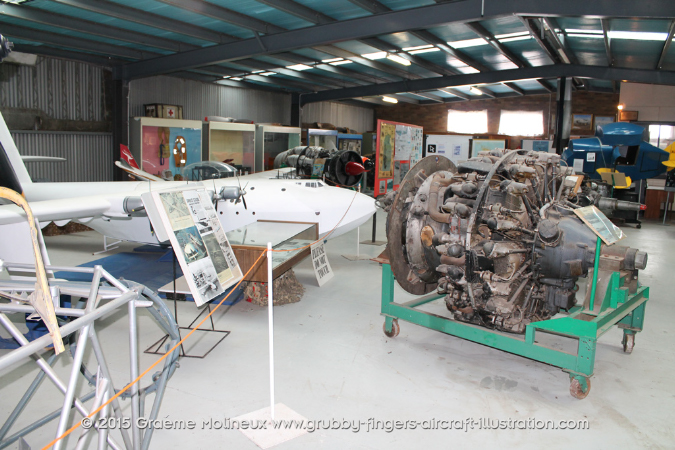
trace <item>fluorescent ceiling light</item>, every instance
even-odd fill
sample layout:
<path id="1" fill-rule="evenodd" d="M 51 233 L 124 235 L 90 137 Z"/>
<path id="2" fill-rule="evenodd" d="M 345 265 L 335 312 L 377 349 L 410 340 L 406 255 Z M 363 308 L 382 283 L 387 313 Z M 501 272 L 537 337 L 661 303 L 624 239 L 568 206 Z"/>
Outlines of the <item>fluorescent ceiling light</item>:
<path id="1" fill-rule="evenodd" d="M 608 36 L 613 39 L 645 40 L 650 41 L 664 41 L 668 38 L 668 33 L 662 32 L 646 32 L 624 31 L 609 31 Z"/>
<path id="2" fill-rule="evenodd" d="M 277 73 L 273 72 L 269 71 L 271 72 L 265 72 L 260 74 L 260 75 L 267 76 L 273 75 Z"/>
<path id="3" fill-rule="evenodd" d="M 353 63 L 352 62 L 351 60 L 340 60 L 330 63 L 330 64 L 335 66 L 338 65 Z"/>
<path id="4" fill-rule="evenodd" d="M 430 45 L 424 45 L 412 47 L 408 47 L 401 49 L 404 51 L 412 51 L 431 48 L 434 46 L 429 44 Z"/>
<path id="5" fill-rule="evenodd" d="M 568 33 L 589 34 L 600 34 L 600 35 L 604 34 L 602 30 L 598 30 L 578 29 L 573 29 L 569 28 L 571 29 L 565 29 L 565 32 Z"/>
<path id="6" fill-rule="evenodd" d="M 391 60 L 398 63 L 402 65 L 408 66 L 412 64 L 411 63 L 410 61 L 396 54 L 387 54 L 387 59 Z"/>
<path id="7" fill-rule="evenodd" d="M 471 92 L 478 95 L 483 95 L 483 92 L 479 89 L 473 86 L 470 88 L 470 92 Z"/>
<path id="8" fill-rule="evenodd" d="M 229 76 L 224 76 L 221 78 L 225 79 L 229 79 L 231 77 Z"/>
<path id="9" fill-rule="evenodd" d="M 423 53 L 433 52 L 440 51 L 440 49 L 435 47 L 430 47 L 432 48 L 421 49 L 419 50 L 410 51 L 408 52 L 412 55 Z"/>
<path id="10" fill-rule="evenodd" d="M 529 32 L 525 31 L 521 32 L 517 32 L 504 34 L 499 35 L 495 35 L 495 38 L 499 40 L 504 39 L 512 38 L 513 37 L 526 36 L 530 36 Z"/>
<path id="11" fill-rule="evenodd" d="M 332 59 L 326 59 L 321 61 L 325 63 L 330 63 L 340 61 L 343 59 L 341 58 L 330 58 Z"/>
<path id="12" fill-rule="evenodd" d="M 374 53 L 362 54 L 361 56 L 366 58 L 372 60 L 382 59 L 387 57 L 387 52 L 378 52 Z"/>
<path id="13" fill-rule="evenodd" d="M 385 96 L 384 97 L 383 95 L 382 100 L 389 103 L 398 103 L 398 101 L 396 98 Z"/>
<path id="14" fill-rule="evenodd" d="M 518 36 L 507 38 L 499 39 L 500 42 L 503 43 L 511 42 L 516 41 L 533 39 L 531 35 L 524 35 L 522 36 Z"/>
<path id="15" fill-rule="evenodd" d="M 452 42 L 447 42 L 447 44 L 456 49 L 478 46 L 483 45 L 487 45 L 487 41 L 482 38 L 476 38 L 474 39 L 464 40 Z"/>
<path id="16" fill-rule="evenodd" d="M 253 71 L 250 73 L 255 74 L 262 73 L 266 71 L 264 70 L 255 70 L 257 71 Z"/>
<path id="17" fill-rule="evenodd" d="M 286 68 L 298 71 L 300 71 L 312 69 L 312 67 L 304 64 L 298 64 L 294 65 L 288 66 Z"/>
<path id="18" fill-rule="evenodd" d="M 570 37 L 589 38 L 596 38 L 603 39 L 604 37 L 603 35 L 591 34 L 584 34 L 572 33 L 568 33 L 567 36 Z"/>
<path id="19" fill-rule="evenodd" d="M 241 81 L 244 79 L 240 77 L 231 77 L 230 80 L 237 81 Z"/>

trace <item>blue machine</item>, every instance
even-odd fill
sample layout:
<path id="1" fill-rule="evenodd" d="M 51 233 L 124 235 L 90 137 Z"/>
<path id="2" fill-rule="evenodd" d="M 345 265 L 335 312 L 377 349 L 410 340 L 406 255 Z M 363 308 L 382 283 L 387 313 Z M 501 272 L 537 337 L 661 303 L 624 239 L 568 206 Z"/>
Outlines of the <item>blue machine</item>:
<path id="1" fill-rule="evenodd" d="M 634 181 L 655 177 L 666 172 L 667 168 L 662 162 L 669 160 L 669 153 L 650 144 L 644 140 L 646 130 L 641 126 L 626 122 L 618 122 L 596 127 L 595 137 L 571 140 L 568 147 L 562 154 L 562 158 L 570 167 L 574 165 L 574 160 L 583 160 L 583 171 L 590 179 L 601 179 L 596 169 L 605 168 L 614 169 L 626 175 Z"/>

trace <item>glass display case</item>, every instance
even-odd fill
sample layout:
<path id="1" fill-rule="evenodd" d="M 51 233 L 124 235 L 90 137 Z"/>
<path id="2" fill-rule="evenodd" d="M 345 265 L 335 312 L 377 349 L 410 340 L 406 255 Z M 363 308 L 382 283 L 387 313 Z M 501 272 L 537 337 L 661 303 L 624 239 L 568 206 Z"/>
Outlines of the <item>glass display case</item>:
<path id="1" fill-rule="evenodd" d="M 338 139 L 338 134 L 337 130 L 319 129 L 310 129 L 312 128 L 306 130 L 308 138 L 305 140 L 308 146 L 316 146 L 324 148 L 330 150 L 337 149 Z"/>
<path id="2" fill-rule="evenodd" d="M 254 171 L 258 172 L 266 170 L 272 170 L 274 167 L 274 159 L 280 153 L 289 149 L 300 145 L 300 128 L 259 124 L 256 125 L 255 144 L 255 158 Z"/>
<path id="3" fill-rule="evenodd" d="M 169 170 L 172 176 L 181 179 L 181 170 L 185 166 L 202 160 L 202 121 L 140 117 L 135 117 L 130 122 L 130 150 L 141 169 L 153 175 L 166 178 Z"/>
<path id="4" fill-rule="evenodd" d="M 267 243 L 271 242 L 274 250 L 291 250 L 293 251 L 273 252 L 272 256 L 273 272 L 273 278 L 277 278 L 311 253 L 309 245 L 318 239 L 318 227 L 317 223 L 268 221 L 259 221 L 226 233 L 242 272 L 246 273 L 255 262 L 261 251 L 266 250 Z M 267 262 L 266 257 L 260 266 L 246 277 L 245 280 L 252 281 L 267 282 Z"/>
<path id="5" fill-rule="evenodd" d="M 203 148 L 203 159 L 206 161 L 216 161 L 225 163 L 235 167 L 243 173 L 251 173 L 254 169 L 255 153 L 254 149 L 255 137 L 255 124 L 248 124 L 210 121 L 203 124 L 204 141 Z"/>
<path id="6" fill-rule="evenodd" d="M 338 150 L 350 150 L 362 154 L 361 152 L 363 137 L 361 134 L 345 134 L 341 133 L 337 135 L 337 146 Z"/>

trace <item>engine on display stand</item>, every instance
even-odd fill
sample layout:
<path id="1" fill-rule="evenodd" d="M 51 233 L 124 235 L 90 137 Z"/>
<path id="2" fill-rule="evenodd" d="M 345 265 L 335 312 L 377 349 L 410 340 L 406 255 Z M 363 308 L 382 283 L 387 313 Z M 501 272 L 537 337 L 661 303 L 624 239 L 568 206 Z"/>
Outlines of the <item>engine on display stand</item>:
<path id="1" fill-rule="evenodd" d="M 484 152 L 457 166 L 442 156 L 426 157 L 410 170 L 397 190 L 381 202 L 389 212 L 387 228 L 389 258 L 392 270 L 399 284 L 409 293 L 420 295 L 435 291 L 444 295 L 446 305 L 455 319 L 507 332 L 523 333 L 528 323 L 549 319 L 561 310 L 568 310 L 576 304 L 577 281 L 588 274 L 595 261 L 596 235 L 573 211 L 584 204 L 596 204 L 596 198 L 579 190 L 579 182 L 572 169 L 561 163 L 559 155 L 541 152 L 492 150 Z M 615 246 L 603 248 L 603 253 L 615 256 L 625 270 L 636 271 L 645 267 L 648 255 L 634 248 Z"/>
<path id="2" fill-rule="evenodd" d="M 362 178 L 363 173 L 372 169 L 372 164 L 364 163 L 363 159 L 357 152 L 350 150 L 331 150 L 314 146 L 298 146 L 282 152 L 275 157 L 274 164 L 275 169 L 290 167 L 294 168 L 298 177 L 305 178 L 321 178 L 325 175 L 325 179 L 337 185 L 350 187 L 356 185 Z"/>

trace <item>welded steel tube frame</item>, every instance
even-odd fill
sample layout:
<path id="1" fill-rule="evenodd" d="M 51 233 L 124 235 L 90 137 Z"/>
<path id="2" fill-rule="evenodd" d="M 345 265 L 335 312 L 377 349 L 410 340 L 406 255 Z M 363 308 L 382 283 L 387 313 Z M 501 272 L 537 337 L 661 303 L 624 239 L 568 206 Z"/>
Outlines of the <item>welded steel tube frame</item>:
<path id="1" fill-rule="evenodd" d="M 33 431 L 59 417 L 56 436 L 62 435 L 71 421 L 72 408 L 76 408 L 81 415 L 86 416 L 119 391 L 113 386 L 110 372 L 96 332 L 96 321 L 127 305 L 129 315 L 130 381 L 139 375 L 138 357 L 137 308 L 144 308 L 150 313 L 162 330 L 171 336 L 166 349 L 173 347 L 180 339 L 177 325 L 171 312 L 156 294 L 144 286 L 132 282 L 117 280 L 100 266 L 94 268 L 45 266 L 45 270 L 58 270 L 92 274 L 92 280 L 84 310 L 76 308 L 56 308 L 59 316 L 72 316 L 72 321 L 59 327 L 63 338 L 77 332 L 77 344 L 73 351 L 73 363 L 68 381 L 64 383 L 51 367 L 59 355 L 52 355 L 46 360 L 39 354 L 52 343 L 48 334 L 29 343 L 5 313 L 34 313 L 32 306 L 13 303 L 0 303 L 0 323 L 21 346 L 0 358 L 0 371 L 10 369 L 15 365 L 22 364 L 25 358 L 32 357 L 41 369 L 0 429 L 0 449 L 5 448 Z M 128 449 L 148 449 L 153 430 L 152 426 L 141 431 L 137 421 L 144 409 L 140 403 L 148 393 L 155 392 L 153 405 L 147 420 L 150 424 L 157 419 L 163 395 L 169 378 L 175 370 L 179 354 L 175 349 L 166 359 L 162 368 L 153 375 L 151 384 L 142 388 L 137 384 L 119 397 L 131 400 L 132 419 L 129 423 L 131 437 L 125 428 L 121 430 L 123 444 L 116 442 L 106 429 L 93 428 L 80 434 L 78 447 L 83 448 L 90 434 L 98 433 L 98 438 L 94 439 L 99 448 Z M 61 407 L 11 435 L 7 435 L 43 381 L 46 375 L 64 395 L 64 401 Z M 98 384 L 98 390 L 79 397 L 75 393 L 78 379 L 81 372 L 85 373 L 86 380 Z M 91 345 L 98 369 L 92 380 L 85 369 L 83 358 L 88 342 Z M 112 415 L 121 422 L 125 419 L 118 398 L 99 412 L 99 417 L 107 417 L 112 406 Z M 99 293 L 102 281 L 119 290 L 119 295 L 101 304 L 103 296 Z M 7 269 L 35 269 L 32 265 L 5 263 Z M 27 281 L 25 285 L 26 292 L 34 289 L 34 283 Z M 53 447 L 58 449 L 65 445 L 65 440 L 61 439 Z M 95 398 L 92 408 L 85 407 L 84 402 Z M 21 283 L 18 288 L 15 284 L 10 291 L 21 292 Z"/>

